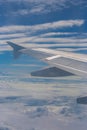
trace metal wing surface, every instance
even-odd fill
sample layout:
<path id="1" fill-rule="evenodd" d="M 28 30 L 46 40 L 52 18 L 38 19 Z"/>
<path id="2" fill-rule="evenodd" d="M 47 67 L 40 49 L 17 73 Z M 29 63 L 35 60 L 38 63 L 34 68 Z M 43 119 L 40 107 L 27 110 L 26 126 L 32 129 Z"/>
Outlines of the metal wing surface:
<path id="1" fill-rule="evenodd" d="M 74 58 L 73 59 L 71 58 L 60 56 L 62 57 L 54 58 L 49 60 L 47 59 L 49 64 L 53 64 L 53 66 L 60 68 L 63 70 L 68 71 L 66 72 L 71 72 L 71 73 L 76 75 L 87 76 L 87 62 L 81 61 L 78 59 L 78 60 Z"/>
<path id="2" fill-rule="evenodd" d="M 48 68 L 34 72 L 31 73 L 31 75 L 35 76 L 52 77 L 71 76 L 69 75 L 78 75 L 87 77 L 87 55 L 73 53 L 61 51 L 59 51 L 43 48 L 26 48 L 18 45 L 11 42 L 7 42 L 14 50 L 14 57 L 17 58 L 18 58 L 19 55 L 23 53 L 29 55 L 30 55 L 43 61 L 47 63 L 52 67 Z"/>

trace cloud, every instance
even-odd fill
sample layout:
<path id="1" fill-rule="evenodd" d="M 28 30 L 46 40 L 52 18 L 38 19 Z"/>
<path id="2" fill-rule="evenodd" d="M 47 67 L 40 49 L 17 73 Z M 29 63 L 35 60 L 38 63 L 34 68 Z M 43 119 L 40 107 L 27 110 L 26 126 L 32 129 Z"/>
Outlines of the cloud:
<path id="1" fill-rule="evenodd" d="M 43 44 L 47 43 L 46 44 L 48 43 L 50 45 L 49 43 L 53 43 L 53 45 L 56 44 L 58 44 L 59 46 L 60 42 L 62 47 L 62 43 L 66 43 L 64 44 L 68 43 L 68 46 L 70 43 L 70 46 L 72 42 L 73 43 L 76 45 L 76 44 L 80 45 L 80 43 L 83 44 L 81 43 L 85 44 L 84 43 L 86 44 L 87 40 L 87 38 L 82 39 L 84 38 L 81 39 L 77 38 L 67 38 L 69 37 L 65 38 L 45 38 L 41 37 L 43 38 L 37 37 L 25 37 L 23 38 L 19 38 L 11 39 L 12 41 L 18 43 L 23 43 L 21 44 L 25 43 L 23 44 L 28 43 L 29 43 L 29 45 L 33 43 L 37 43 L 41 45 L 39 46 L 43 46 L 39 43 L 45 43 Z M 3 40 L 2 42 L 6 41 L 7 40 Z"/>
<path id="2" fill-rule="evenodd" d="M 39 25 L 34 26 L 35 30 L 39 30 L 44 29 L 44 30 L 51 29 L 55 29 L 67 27 L 80 26 L 83 24 L 84 24 L 84 20 L 62 20 L 64 21 L 59 21 L 55 22 L 42 24 L 38 26 Z"/>
<path id="3" fill-rule="evenodd" d="M 78 35 L 78 33 L 76 32 L 51 32 L 43 34 L 40 36 L 44 37 L 48 37 L 59 36 L 69 36 Z"/>
<path id="4" fill-rule="evenodd" d="M 47 108 L 45 107 L 37 107 L 36 110 L 30 111 L 26 111 L 26 113 L 25 114 L 29 116 L 31 118 L 39 118 L 43 116 L 46 116 L 47 117 L 49 112 Z M 41 104 L 41 106 L 42 106 L 42 105 Z"/>
<path id="5" fill-rule="evenodd" d="M 21 32 L 26 32 L 30 33 L 38 31 L 42 31 L 50 29 L 58 29 L 59 27 L 59 29 L 71 27 L 76 26 L 78 27 L 84 24 L 84 22 L 86 21 L 82 20 L 76 19 L 78 20 L 64 20 L 53 22 L 41 24 L 34 25 L 28 26 L 17 26 L 19 25 L 6 26 L 0 27 L 0 33 L 10 33 L 14 32 L 12 33 L 16 32 L 17 33 L 18 32 L 23 33 Z"/>
<path id="6" fill-rule="evenodd" d="M 59 50 L 64 50 L 68 51 L 66 50 L 71 51 L 77 51 L 81 49 L 82 50 L 86 50 L 87 46 L 87 43 L 82 43 L 84 42 L 80 43 L 79 42 L 77 43 L 73 43 L 75 42 L 69 43 L 67 43 L 63 42 L 65 43 L 59 42 L 61 43 L 55 43 L 55 42 L 52 44 L 47 43 L 45 44 L 31 43 L 24 41 L 23 44 L 21 40 L 20 43 L 17 39 L 16 42 L 14 39 L 13 42 L 14 42 L 28 48 L 57 48 Z M 9 44 L 5 44 L 6 42 L 7 41 L 3 41 L 1 45 L 0 43 L 0 50 L 1 52 L 4 51 L 11 50 L 13 49 L 9 46 L 7 45 Z M 74 47 L 74 49 L 73 50 L 69 48 L 71 48 Z M 81 48 L 76 50 L 75 47 L 77 48 Z"/>
<path id="7" fill-rule="evenodd" d="M 73 26 L 79 27 L 83 25 L 85 21 L 81 19 L 82 20 L 77 19 L 79 20 L 65 20 L 53 22 L 41 24 L 34 25 L 30 26 L 31 25 L 27 26 L 17 26 L 19 25 L 4 26 L 0 27 L 0 50 L 9 50 L 10 48 L 7 44 L 6 46 L 6 41 L 10 40 L 11 41 L 16 42 L 14 43 L 20 44 L 20 43 L 27 47 L 27 46 L 32 47 L 45 47 L 62 46 L 72 46 L 70 45 L 74 46 L 77 43 L 79 46 L 86 45 L 87 40 L 86 35 L 87 37 L 86 33 L 81 34 L 83 35 L 82 39 L 81 36 L 79 39 L 79 33 L 75 32 L 58 32 L 57 30 L 57 32 L 54 30 L 68 28 L 75 27 Z M 61 35 L 66 37 L 59 37 L 60 36 Z M 42 45 L 40 43 L 47 43 Z M 49 43 L 53 43 L 54 44 L 49 44 Z M 58 37 L 54 37 L 56 36 L 54 35 L 58 36 Z M 81 45 L 79 44 L 84 43 Z"/>
<path id="8" fill-rule="evenodd" d="M 29 14 L 29 10 L 27 9 L 23 9 L 19 10 L 11 13 L 14 15 L 20 15 L 18 14 L 22 15 L 26 15 Z"/>
<path id="9" fill-rule="evenodd" d="M 40 38 L 32 39 L 32 41 L 29 39 L 31 38 L 25 40 L 29 40 L 29 42 L 39 42 L 37 43 L 42 42 L 48 42 L 61 43 L 59 42 L 64 43 L 80 43 L 87 42 L 87 38 L 83 39 L 75 38 L 76 39 L 72 38 Z M 21 39 L 22 41 L 24 40 L 22 39 Z"/>
<path id="10" fill-rule="evenodd" d="M 11 39 L 18 38 L 25 37 L 25 34 L 23 33 L 16 33 L 12 34 L 4 34 L 0 35 L 0 40 L 3 39 Z"/>
<path id="11" fill-rule="evenodd" d="M 77 7 L 75 6 L 81 6 L 82 8 L 86 6 L 87 6 L 87 2 L 85 0 L 81 1 L 75 0 L 72 1 L 68 0 L 49 0 L 51 1 L 47 0 L 7 0 L 6 2 L 1 0 L 0 3 L 1 7 L 4 7 L 2 8 L 6 7 L 7 11 L 8 12 L 4 12 L 4 15 L 10 15 L 8 14 L 17 15 L 25 15 L 34 14 L 34 15 L 46 13 L 51 12 L 63 10 L 63 9 L 68 8 L 73 5 L 73 6 Z M 10 5 L 12 8 L 9 8 L 9 6 Z M 15 9 L 16 6 L 16 11 Z M 25 8 L 26 6 L 26 10 Z M 8 11 L 8 7 L 9 9 Z"/>
<path id="12" fill-rule="evenodd" d="M 37 6 L 36 6 L 28 12 L 32 14 L 36 13 L 37 14 L 43 12 L 43 13 L 47 12 L 47 8 L 46 10 L 44 10 L 44 6 L 43 5 Z"/>

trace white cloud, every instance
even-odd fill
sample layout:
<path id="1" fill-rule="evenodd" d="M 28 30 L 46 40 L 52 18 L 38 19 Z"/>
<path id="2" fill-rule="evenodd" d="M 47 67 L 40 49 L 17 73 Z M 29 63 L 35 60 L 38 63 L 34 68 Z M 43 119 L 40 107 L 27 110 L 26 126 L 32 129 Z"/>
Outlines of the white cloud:
<path id="1" fill-rule="evenodd" d="M 7 50 L 11 49 L 10 47 L 6 45 L 6 41 L 8 41 L 9 40 L 14 42 L 18 44 L 24 44 L 24 46 L 35 47 L 35 46 L 38 47 L 47 47 L 58 46 L 62 46 L 65 45 L 63 46 L 71 45 L 69 46 L 73 45 L 73 47 L 76 43 L 80 45 L 81 43 L 82 45 L 85 44 L 86 46 L 87 40 L 85 33 L 84 35 L 83 33 L 84 37 L 85 38 L 80 38 L 75 36 L 76 35 L 79 33 L 75 32 L 53 32 L 55 29 L 71 27 L 76 26 L 82 26 L 80 25 L 84 24 L 84 20 L 63 20 L 65 21 L 60 21 L 49 23 L 35 25 L 29 26 L 18 26 L 14 25 L 10 26 L 6 26 L 0 27 L 0 34 L 1 32 L 0 39 L 0 50 Z M 63 35 L 67 37 L 60 38 L 59 35 Z M 47 44 L 43 45 L 37 43 L 43 43 L 43 42 Z M 43 33 L 40 33 L 40 31 L 44 31 L 44 35 Z M 58 35 L 58 37 L 54 37 L 54 35 Z M 70 37 L 71 35 L 75 35 L 73 36 L 75 37 Z M 49 44 L 50 42 L 54 44 Z M 69 35 L 69 38 L 68 36 L 66 35 Z M 36 32 L 36 36 L 35 34 Z M 52 37 L 49 37 L 50 36 Z"/>
<path id="2" fill-rule="evenodd" d="M 18 25 L 6 26 L 0 27 L 0 32 L 3 33 L 8 33 L 17 32 L 15 33 L 20 32 L 29 32 L 30 33 L 38 31 L 42 31 L 50 29 L 56 29 L 60 28 L 58 29 L 64 28 L 76 26 L 82 26 L 80 25 L 84 24 L 85 21 L 83 20 L 76 19 L 78 20 L 63 20 L 54 22 L 41 24 L 28 26 L 16 26 Z"/>
<path id="3" fill-rule="evenodd" d="M 82 39 L 76 38 L 77 39 L 71 38 L 35 38 L 37 39 L 32 39 L 32 41 L 30 41 L 30 38 L 29 41 L 32 42 L 49 42 L 60 43 L 58 42 L 63 43 L 73 43 L 71 42 L 78 43 L 87 42 L 87 38 Z M 23 39 L 22 40 L 23 42 Z M 27 38 L 27 40 L 28 40 L 28 39 Z"/>
<path id="4" fill-rule="evenodd" d="M 63 36 L 72 35 L 77 35 L 79 33 L 75 32 L 51 32 L 47 33 L 40 35 L 41 37 L 54 36 L 58 36 L 65 35 Z"/>
<path id="5" fill-rule="evenodd" d="M 45 30 L 50 29 L 54 29 L 67 27 L 80 26 L 83 24 L 84 24 L 84 20 L 62 20 L 64 21 L 59 21 L 55 22 L 42 24 L 38 26 L 39 25 L 34 26 L 35 31 L 36 30 L 39 30 L 44 29 Z"/>
<path id="6" fill-rule="evenodd" d="M 21 14 L 19 15 L 25 15 L 29 14 L 29 10 L 27 9 L 21 9 L 21 10 L 14 12 L 11 13 L 15 15 Z"/>
<path id="7" fill-rule="evenodd" d="M 42 5 L 38 6 L 36 6 L 28 12 L 31 13 L 37 13 L 35 14 L 42 12 L 43 12 L 43 13 L 48 11 L 46 10 L 47 11 L 44 10 L 44 6 Z"/>
<path id="8" fill-rule="evenodd" d="M 47 9 L 45 10 L 43 5 L 38 5 L 40 6 L 35 6 L 34 8 L 28 9 L 21 9 L 17 11 L 13 12 L 15 11 L 12 11 L 11 14 L 15 16 L 18 15 L 24 15 L 35 14 L 36 15 L 40 13 L 47 13 L 47 10 L 50 11 Z"/>
<path id="9" fill-rule="evenodd" d="M 67 78 L 65 83 L 63 78 L 63 80 L 58 79 L 54 80 L 54 83 L 49 81 L 47 83 L 41 82 L 41 80 L 37 78 L 36 80 L 34 77 L 34 83 L 33 81 L 29 81 L 29 76 L 27 76 L 29 82 L 24 82 L 20 80 L 21 76 L 18 76 L 18 70 L 14 75 L 14 68 L 12 71 L 10 66 L 9 71 L 9 72 L 13 73 L 13 75 L 8 76 L 7 80 L 4 75 L 0 81 L 0 102 L 1 100 L 0 107 L 0 129 L 5 130 L 5 129 L 18 130 L 41 130 L 43 127 L 46 130 L 73 130 L 73 129 L 78 130 L 76 129 L 82 130 L 82 129 L 86 130 L 87 126 L 87 112 L 86 107 L 76 104 L 76 97 L 83 93 L 83 95 L 86 90 L 87 81 L 84 79 L 82 82 L 81 79 Z M 5 66 L 5 70 L 7 67 L 7 72 L 8 70 L 8 66 Z M 23 75 L 21 75 L 23 80 L 24 75 Z M 0 71 L 3 72 L 3 70 Z M 72 84 L 71 82 L 72 79 Z M 39 83 L 36 82 L 38 81 Z"/>
<path id="10" fill-rule="evenodd" d="M 68 8 L 72 5 L 78 6 L 82 6 L 82 8 L 86 6 L 87 6 L 87 2 L 85 0 L 81 1 L 75 0 L 72 1 L 68 0 L 49 0 L 51 1 L 47 0 L 6 0 L 6 2 L 1 0 L 0 3 L 3 4 L 9 3 L 13 4 L 11 3 L 15 4 L 14 3 L 18 4 L 18 9 L 19 10 L 15 11 L 14 10 L 10 8 L 10 12 L 8 13 L 15 15 L 28 15 L 34 13 L 32 14 L 38 15 L 36 14 L 41 14 L 51 12 L 58 10 L 62 10 L 66 8 Z M 23 5 L 27 7 L 26 9 L 22 8 L 21 4 L 22 2 L 22 6 Z M 8 4 L 7 5 L 8 7 Z"/>
<path id="11" fill-rule="evenodd" d="M 66 43 L 64 44 L 69 43 L 69 44 L 73 43 L 77 44 L 82 43 L 87 43 L 87 38 L 82 39 L 84 38 L 81 39 L 77 38 L 67 38 L 69 37 L 65 38 L 47 38 L 33 37 L 23 37 L 25 38 L 20 38 L 10 39 L 14 42 L 19 43 L 30 43 L 28 44 L 33 43 L 47 43 L 45 44 L 50 43 L 56 44 L 54 43 L 59 44 L 60 42 L 62 46 L 62 43 Z M 7 40 L 3 40 L 2 42 L 3 42 Z M 40 44 L 40 46 L 41 46 L 41 45 Z"/>
<path id="12" fill-rule="evenodd" d="M 61 42 L 57 44 L 57 43 L 54 42 L 53 44 L 48 44 L 50 43 L 44 44 L 37 44 L 39 43 L 35 44 L 37 43 L 32 43 L 26 42 L 26 41 L 22 43 L 20 40 L 20 42 L 16 40 L 15 42 L 13 39 L 13 43 L 14 42 L 25 47 L 30 48 L 42 48 L 55 47 L 59 49 L 60 50 L 64 50 L 68 51 L 66 50 L 70 51 L 74 51 L 75 50 L 75 51 L 79 51 L 81 49 L 82 50 L 86 50 L 87 48 L 87 43 L 81 42 L 83 43 L 73 43 L 75 42 L 69 43 L 61 43 Z M 0 49 L 1 53 L 3 51 L 9 50 L 13 50 L 12 49 L 8 44 L 4 44 L 6 43 L 6 41 L 2 41 L 2 44 L 0 44 Z M 75 47 L 79 47 L 77 48 L 81 47 L 85 47 L 86 48 L 81 48 L 76 50 L 76 49 L 72 49 L 74 50 L 70 49 L 67 47 L 72 47 L 70 48 Z M 66 46 L 67 48 L 65 48 Z M 64 48 L 61 48 L 62 47 Z"/>
<path id="13" fill-rule="evenodd" d="M 19 38 L 17 37 L 21 38 L 19 37 L 25 37 L 25 34 L 23 33 L 15 33 L 13 34 L 2 34 L 0 35 L 0 39 L 3 39 L 6 38 L 4 39 L 8 38 L 6 39 L 10 38 L 8 39 L 15 38 Z"/>

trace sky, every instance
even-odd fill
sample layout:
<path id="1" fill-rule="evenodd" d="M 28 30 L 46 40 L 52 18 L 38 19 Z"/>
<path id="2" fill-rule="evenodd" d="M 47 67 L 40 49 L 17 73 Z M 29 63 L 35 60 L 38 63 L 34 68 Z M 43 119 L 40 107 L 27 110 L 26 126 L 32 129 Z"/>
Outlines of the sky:
<path id="1" fill-rule="evenodd" d="M 86 8 L 87 4 L 86 0 L 79 0 L 81 1 L 75 0 L 72 1 L 68 0 L 49 0 L 51 1 L 45 0 L 9 0 L 3 1 L 1 0 L 0 3 L 0 50 L 2 51 L 11 49 L 10 48 L 6 43 L 6 41 L 10 41 L 14 42 L 18 44 L 22 44 L 25 46 L 33 47 L 36 46 L 44 47 L 59 48 L 57 47 L 66 48 L 80 48 L 86 49 L 87 45 L 86 44 L 87 40 L 86 35 L 87 37 L 87 32 L 86 27 L 87 29 L 87 23 Z"/>
<path id="2" fill-rule="evenodd" d="M 10 41 L 28 48 L 32 47 L 35 48 L 39 47 L 67 51 L 79 53 L 87 54 L 87 14 L 86 16 L 87 8 L 87 1 L 85 0 L 41 0 L 0 0 L 0 116 L 0 129 L 5 130 L 49 130 L 47 129 L 54 130 L 82 130 L 86 130 L 87 126 L 87 106 L 85 105 L 77 104 L 77 98 L 81 96 L 87 96 L 87 80 L 77 76 L 73 77 L 53 78 L 49 78 L 31 77 L 30 72 L 42 69 L 48 65 L 44 63 L 29 56 L 23 55 L 18 59 L 14 60 L 13 56 L 12 49 L 7 43 L 7 41 Z"/>

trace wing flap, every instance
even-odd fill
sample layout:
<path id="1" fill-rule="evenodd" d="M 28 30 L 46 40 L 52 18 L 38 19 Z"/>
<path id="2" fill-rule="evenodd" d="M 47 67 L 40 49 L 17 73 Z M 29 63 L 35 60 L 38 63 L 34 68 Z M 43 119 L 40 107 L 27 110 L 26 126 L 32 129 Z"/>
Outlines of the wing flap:
<path id="1" fill-rule="evenodd" d="M 42 70 L 36 71 L 31 73 L 32 76 L 47 77 L 57 77 L 70 76 L 75 75 L 71 73 L 64 70 L 60 69 L 56 67 L 49 67 L 51 68 L 46 68 Z"/>
<path id="2" fill-rule="evenodd" d="M 82 104 L 87 105 L 87 96 L 83 97 L 81 97 L 77 98 L 77 102 L 78 104 Z"/>
<path id="3" fill-rule="evenodd" d="M 84 62 L 70 58 L 65 57 L 61 56 L 61 57 L 54 58 L 50 60 L 49 61 L 46 57 L 46 61 L 50 64 L 54 66 L 67 71 L 72 73 L 76 75 L 85 75 L 83 76 L 87 75 L 87 70 L 86 72 L 87 68 L 87 62 Z"/>

